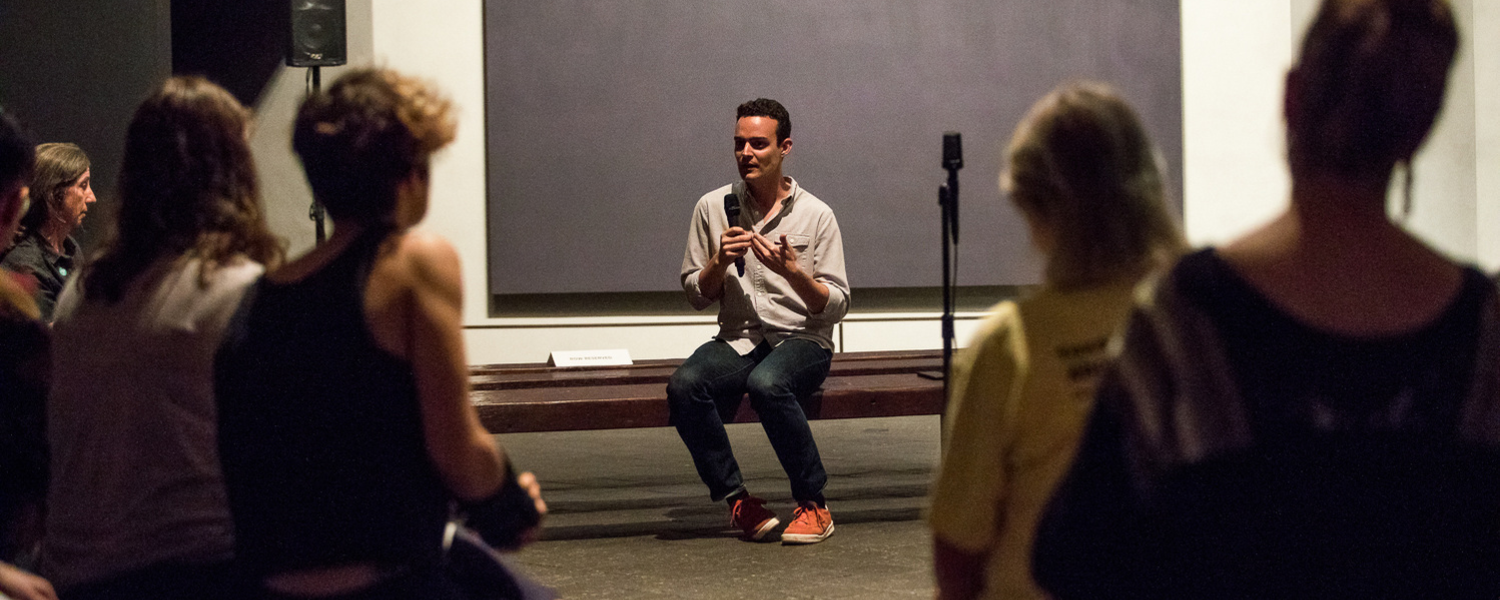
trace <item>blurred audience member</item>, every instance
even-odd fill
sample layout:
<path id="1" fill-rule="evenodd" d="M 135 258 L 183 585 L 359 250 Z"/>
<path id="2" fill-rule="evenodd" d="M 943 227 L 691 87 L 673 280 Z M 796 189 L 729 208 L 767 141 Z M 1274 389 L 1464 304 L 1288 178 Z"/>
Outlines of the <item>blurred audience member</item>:
<path id="1" fill-rule="evenodd" d="M 1459 39 L 1451 9 L 1444 0 L 1325 0 L 1306 35 L 1296 64 L 1287 75 L 1284 108 L 1292 183 L 1290 207 L 1276 219 L 1222 248 L 1204 250 L 1183 258 L 1130 318 L 1122 355 L 1101 382 L 1098 400 L 1071 472 L 1042 520 L 1034 553 L 1037 581 L 1058 598 L 1495 598 L 1500 595 L 1500 314 L 1495 288 L 1481 272 L 1452 262 L 1389 220 L 1386 193 L 1394 173 L 1403 172 L 1408 208 L 1413 157 L 1437 118 Z"/>
<path id="2" fill-rule="evenodd" d="M 45 322 L 51 323 L 56 302 L 74 266 L 78 245 L 71 235 L 80 225 L 91 204 L 96 200 L 92 185 L 89 159 L 78 146 L 66 143 L 48 143 L 37 146 L 34 175 L 30 184 L 30 205 L 21 220 L 12 245 L 0 265 L 15 272 L 31 276 L 35 282 L 35 298 Z"/>
<path id="3" fill-rule="evenodd" d="M 1085 82 L 1065 85 L 1040 100 L 1018 126 L 1010 145 L 1001 185 L 1030 227 L 1032 243 L 1047 259 L 1043 287 L 1027 299 L 998 304 L 956 362 L 948 423 L 951 429 L 941 474 L 934 486 L 930 519 L 934 532 L 934 566 L 941 599 L 1044 597 L 1030 578 L 1030 552 L 1036 521 L 1070 462 L 1104 364 L 1108 342 L 1128 314 L 1137 282 L 1174 261 L 1185 245 L 1165 207 L 1161 162 L 1135 112 L 1106 85 Z"/>
<path id="4" fill-rule="evenodd" d="M 10 600 L 57 600 L 56 592 L 47 580 L 8 564 L 0 563 L 0 598 L 6 598 Z"/>
<path id="5" fill-rule="evenodd" d="M 119 183 L 121 206 L 114 238 L 68 284 L 57 305 L 53 367 L 55 378 L 48 414 L 52 467 L 42 567 L 68 598 L 232 598 L 237 579 L 233 559 L 233 529 L 217 455 L 211 361 L 225 327 L 248 286 L 281 257 L 280 244 L 267 229 L 247 137 L 251 114 L 225 90 L 198 77 L 173 77 L 138 107 L 127 131 Z"/>
<path id="6" fill-rule="evenodd" d="M 46 489 L 47 463 L 44 416 L 50 366 L 47 329 L 38 320 L 40 314 L 30 292 L 18 284 L 7 270 L 0 269 L 0 560 L 14 560 L 19 555 L 24 556 L 35 543 L 39 531 L 40 505 Z M 35 159 L 35 150 L 16 122 L 0 109 L 0 241 L 10 239 L 24 210 Z M 0 597 L 8 596 L 20 600 L 56 599 L 47 581 L 0 561 Z"/>
<path id="7" fill-rule="evenodd" d="M 534 477 L 513 475 L 470 403 L 461 322 L 459 258 L 450 244 L 437 236 L 409 231 L 427 212 L 430 156 L 453 140 L 456 128 L 450 102 L 422 83 L 388 70 L 354 70 L 302 104 L 292 139 L 316 198 L 326 206 L 335 228 L 328 242 L 269 275 L 251 291 L 231 327 L 216 364 L 221 456 L 238 535 L 237 551 L 272 597 L 406 598 L 461 598 L 440 564 L 451 499 L 467 505 L 475 530 L 494 533 L 507 520 L 518 525 L 501 545 L 519 544 L 528 537 L 542 508 Z M 524 511 L 509 511 L 518 496 Z"/>

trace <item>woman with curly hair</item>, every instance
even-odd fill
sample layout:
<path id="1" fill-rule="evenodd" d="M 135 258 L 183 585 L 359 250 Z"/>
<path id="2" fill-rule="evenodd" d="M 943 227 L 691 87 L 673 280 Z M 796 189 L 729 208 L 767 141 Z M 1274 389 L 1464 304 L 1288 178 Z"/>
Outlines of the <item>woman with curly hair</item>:
<path id="1" fill-rule="evenodd" d="M 427 213 L 430 157 L 455 137 L 451 103 L 419 81 L 388 70 L 353 70 L 301 105 L 292 139 L 314 193 L 333 219 L 334 231 L 326 243 L 268 275 L 247 297 L 219 353 L 216 368 L 221 456 L 238 533 L 237 551 L 269 598 L 459 598 L 461 593 L 440 567 L 450 502 L 464 505 L 476 530 L 497 533 L 512 521 L 511 535 L 490 536 L 491 543 L 518 544 L 527 538 L 543 508 L 533 476 L 513 474 L 470 403 L 461 329 L 461 292 L 457 253 L 443 238 L 410 229 Z"/>

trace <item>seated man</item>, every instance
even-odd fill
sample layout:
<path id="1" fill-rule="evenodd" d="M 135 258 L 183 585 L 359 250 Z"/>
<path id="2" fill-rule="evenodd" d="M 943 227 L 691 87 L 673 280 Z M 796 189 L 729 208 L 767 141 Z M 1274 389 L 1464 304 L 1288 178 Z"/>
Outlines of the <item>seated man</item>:
<path id="1" fill-rule="evenodd" d="M 847 313 L 849 298 L 840 231 L 831 209 L 782 173 L 782 161 L 792 148 L 788 111 L 774 100 L 757 99 L 738 106 L 733 149 L 741 180 L 706 194 L 696 204 L 682 267 L 682 283 L 692 305 L 700 310 L 718 301 L 720 334 L 697 349 L 672 376 L 667 389 L 672 419 L 712 497 L 730 503 L 731 525 L 742 531 L 746 539 L 760 540 L 780 521 L 745 489 L 722 420 L 733 415 L 746 392 L 790 481 L 796 507 L 793 521 L 782 534 L 783 544 L 819 543 L 833 532 L 833 523 L 822 493 L 827 477 L 800 402 L 818 389 L 828 374 L 833 350 L 832 327 Z"/>

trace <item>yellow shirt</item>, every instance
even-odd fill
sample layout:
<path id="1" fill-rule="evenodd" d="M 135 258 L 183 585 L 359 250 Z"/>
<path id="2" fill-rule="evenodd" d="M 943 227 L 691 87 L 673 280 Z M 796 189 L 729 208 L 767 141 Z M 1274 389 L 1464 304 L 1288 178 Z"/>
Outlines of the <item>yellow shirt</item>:
<path id="1" fill-rule="evenodd" d="M 11 271 L 0 269 L 0 316 L 8 316 L 20 319 L 35 320 L 41 316 L 33 296 L 12 279 Z"/>
<path id="2" fill-rule="evenodd" d="M 929 520 L 935 536 L 965 551 L 988 555 L 984 599 L 1045 598 L 1030 576 L 1031 551 L 1037 523 L 1053 491 L 1069 468 L 1090 409 L 1098 379 L 1107 362 L 1107 347 L 1112 335 L 1122 325 L 1132 305 L 1133 281 L 1067 292 L 1045 289 L 1023 301 L 999 303 L 982 323 L 970 345 L 955 360 L 947 427 L 951 430 L 940 475 L 933 488 Z"/>

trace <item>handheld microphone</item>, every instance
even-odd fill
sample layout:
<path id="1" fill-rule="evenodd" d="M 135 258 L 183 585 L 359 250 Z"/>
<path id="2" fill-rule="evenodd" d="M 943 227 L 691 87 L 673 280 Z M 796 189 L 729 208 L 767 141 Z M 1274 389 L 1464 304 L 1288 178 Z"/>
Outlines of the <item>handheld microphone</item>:
<path id="1" fill-rule="evenodd" d="M 726 197 L 726 204 L 725 208 L 727 217 L 728 225 L 731 227 L 738 226 L 741 208 L 736 198 Z M 735 260 L 735 267 L 739 276 L 744 276 L 744 259 L 742 257 Z"/>

